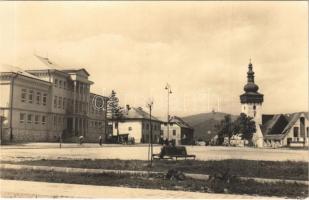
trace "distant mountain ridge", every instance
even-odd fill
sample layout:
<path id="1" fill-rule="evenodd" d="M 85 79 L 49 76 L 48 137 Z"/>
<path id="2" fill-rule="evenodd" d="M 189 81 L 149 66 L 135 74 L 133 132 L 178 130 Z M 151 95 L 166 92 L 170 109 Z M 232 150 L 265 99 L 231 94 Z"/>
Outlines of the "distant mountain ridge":
<path id="1" fill-rule="evenodd" d="M 217 112 L 212 112 L 208 113 L 201 113 L 199 114 L 182 117 L 182 119 L 194 128 L 194 138 L 196 139 L 209 140 L 216 135 L 215 125 L 221 123 L 219 122 L 223 119 L 225 115 L 231 115 L 232 120 L 234 120 L 239 116 L 228 114 L 229 113 Z"/>

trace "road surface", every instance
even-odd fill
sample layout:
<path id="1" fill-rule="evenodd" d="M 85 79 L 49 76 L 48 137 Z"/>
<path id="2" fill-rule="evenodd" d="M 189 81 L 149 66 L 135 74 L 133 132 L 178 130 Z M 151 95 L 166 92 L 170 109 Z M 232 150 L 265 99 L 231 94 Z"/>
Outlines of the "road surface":
<path id="1" fill-rule="evenodd" d="M 1 160 L 22 160 L 45 159 L 128 159 L 147 160 L 148 156 L 148 145 L 104 145 L 101 147 L 97 144 L 84 144 L 81 146 L 77 144 L 63 144 L 61 150 L 58 143 L 31 143 L 31 144 L 21 145 L 17 145 L 1 146 L 1 153 L 0 151 Z M 263 160 L 283 161 L 287 160 L 298 161 L 303 161 L 307 162 L 309 158 L 308 150 L 273 149 L 264 149 L 240 147 L 201 146 L 187 146 L 187 150 L 188 154 L 195 154 L 198 160 L 211 160 L 234 159 Z M 154 153 L 159 153 L 161 146 L 154 146 Z"/>

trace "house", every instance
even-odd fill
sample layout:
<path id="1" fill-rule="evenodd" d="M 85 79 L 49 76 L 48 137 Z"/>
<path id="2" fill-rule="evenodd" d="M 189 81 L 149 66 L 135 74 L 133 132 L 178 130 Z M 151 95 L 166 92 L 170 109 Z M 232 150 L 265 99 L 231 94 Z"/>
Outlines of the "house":
<path id="1" fill-rule="evenodd" d="M 90 88 L 93 82 L 88 79 L 89 74 L 84 68 L 68 69 L 64 69 L 54 64 L 47 58 L 36 56 L 43 64 L 42 69 L 30 70 L 25 71 L 18 67 L 8 66 L 1 67 L 0 80 L 0 89 L 1 93 L 0 104 L 0 112 L 6 119 L 1 126 L 1 142 L 50 142 L 59 141 L 60 135 L 64 141 L 75 141 L 78 136 L 84 136 L 86 142 L 96 142 L 100 134 L 105 139 L 106 109 L 106 104 L 107 98 L 96 94 L 90 93 Z M 99 101 L 103 102 L 101 107 L 93 105 Z M 91 109 L 95 109 L 94 114 Z"/>
<path id="2" fill-rule="evenodd" d="M 112 133 L 110 133 L 114 138 L 119 136 L 122 140 L 126 141 L 134 139 L 135 143 L 148 143 L 150 138 L 150 133 L 152 129 L 153 143 L 159 143 L 161 126 L 161 121 L 152 115 L 151 122 L 150 120 L 150 115 L 140 107 L 136 108 L 132 107 L 126 110 L 123 115 L 122 119 L 118 121 L 109 120 L 109 124 L 112 128 L 110 129 Z"/>
<path id="3" fill-rule="evenodd" d="M 179 117 L 175 116 L 171 117 L 171 118 L 169 123 L 166 122 L 161 125 L 162 134 L 164 139 L 168 138 L 170 140 L 175 140 L 177 146 L 178 145 L 182 145 L 193 144 L 194 129 L 187 123 L 182 119 Z"/>
<path id="4" fill-rule="evenodd" d="M 309 140 L 309 117 L 308 112 L 299 112 L 295 113 L 285 114 L 265 115 L 262 115 L 262 122 L 261 129 L 263 133 L 264 146 L 269 147 L 292 146 L 308 146 Z"/>

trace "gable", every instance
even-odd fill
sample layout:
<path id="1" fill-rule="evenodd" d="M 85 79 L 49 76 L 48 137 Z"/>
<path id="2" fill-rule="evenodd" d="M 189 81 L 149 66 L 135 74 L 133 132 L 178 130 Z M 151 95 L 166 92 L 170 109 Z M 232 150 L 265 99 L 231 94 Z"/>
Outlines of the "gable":
<path id="1" fill-rule="evenodd" d="M 81 70 L 77 70 L 76 74 L 79 76 L 83 77 L 88 78 L 89 74 L 85 69 L 79 69 Z"/>

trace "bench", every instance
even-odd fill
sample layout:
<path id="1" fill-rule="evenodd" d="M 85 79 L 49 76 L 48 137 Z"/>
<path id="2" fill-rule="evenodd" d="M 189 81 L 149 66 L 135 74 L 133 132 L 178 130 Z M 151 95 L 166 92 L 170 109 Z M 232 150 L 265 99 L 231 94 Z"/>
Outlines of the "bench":
<path id="1" fill-rule="evenodd" d="M 185 158 L 183 159 L 191 158 L 195 159 L 196 157 L 196 155 L 188 155 L 186 149 L 186 147 L 182 146 L 165 146 L 161 148 L 161 152 L 158 154 L 154 154 L 152 155 L 153 159 L 171 159 L 176 158 L 176 161 L 179 158 Z"/>

